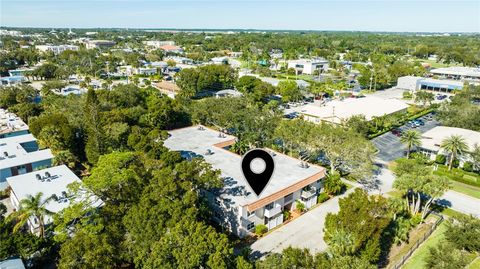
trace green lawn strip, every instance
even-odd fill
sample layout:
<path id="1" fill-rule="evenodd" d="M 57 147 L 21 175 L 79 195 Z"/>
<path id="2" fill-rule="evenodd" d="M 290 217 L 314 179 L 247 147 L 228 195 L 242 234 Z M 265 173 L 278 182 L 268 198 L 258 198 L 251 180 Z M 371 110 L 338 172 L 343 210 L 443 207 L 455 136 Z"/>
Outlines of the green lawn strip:
<path id="1" fill-rule="evenodd" d="M 415 251 L 402 268 L 405 269 L 413 269 L 426 268 L 424 262 L 425 258 L 429 255 L 429 247 L 433 247 L 440 243 L 444 240 L 444 234 L 446 230 L 446 223 L 442 222 L 423 244 L 422 243 L 416 251 Z"/>
<path id="2" fill-rule="evenodd" d="M 452 180 L 452 190 L 471 196 L 475 198 L 480 199 L 480 188 L 455 181 Z"/>
<path id="3" fill-rule="evenodd" d="M 467 269 L 476 269 L 480 268 L 480 257 L 477 257 L 474 261 L 467 266 Z"/>

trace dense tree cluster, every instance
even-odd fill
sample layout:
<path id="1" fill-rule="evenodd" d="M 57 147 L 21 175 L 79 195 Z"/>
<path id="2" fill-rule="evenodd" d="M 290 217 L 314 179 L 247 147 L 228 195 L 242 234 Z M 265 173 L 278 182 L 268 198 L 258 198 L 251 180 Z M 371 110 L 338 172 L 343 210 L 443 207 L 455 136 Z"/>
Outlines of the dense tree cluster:
<path id="1" fill-rule="evenodd" d="M 203 95 L 209 93 L 215 92 L 220 90 L 232 88 L 236 79 L 236 73 L 229 65 L 208 65 L 196 68 L 189 68 L 181 70 L 176 76 L 176 82 L 182 90 L 181 93 L 183 96 L 192 97 L 198 95 Z"/>
<path id="2" fill-rule="evenodd" d="M 480 131 L 480 106 L 478 105 L 480 101 L 480 86 L 475 86 L 469 85 L 455 95 L 450 102 L 446 102 L 440 107 L 438 116 L 443 125 L 462 128 L 473 130 Z"/>

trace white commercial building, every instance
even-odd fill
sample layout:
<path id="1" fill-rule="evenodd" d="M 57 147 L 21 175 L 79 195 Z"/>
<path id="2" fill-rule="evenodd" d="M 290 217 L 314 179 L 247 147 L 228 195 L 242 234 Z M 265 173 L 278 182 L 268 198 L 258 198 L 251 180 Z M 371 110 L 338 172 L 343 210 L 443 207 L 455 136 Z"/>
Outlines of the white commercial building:
<path id="1" fill-rule="evenodd" d="M 419 150 L 424 154 L 435 161 L 437 154 L 449 155 L 441 147 L 442 142 L 453 135 L 460 136 L 464 139 L 468 147 L 468 152 L 456 157 L 460 162 L 460 166 L 463 166 L 464 162 L 468 161 L 472 161 L 468 153 L 473 151 L 475 145 L 480 146 L 480 132 L 460 128 L 443 126 L 438 126 L 422 134 L 421 142 L 421 146 L 419 146 Z"/>
<path id="2" fill-rule="evenodd" d="M 68 50 L 74 51 L 78 51 L 79 50 L 79 46 L 73 45 L 36 45 L 35 48 L 40 51 L 44 52 L 48 52 L 50 51 L 54 53 L 56 55 Z"/>
<path id="3" fill-rule="evenodd" d="M 217 131 L 200 126 L 195 126 L 169 131 L 169 138 L 163 142 L 168 149 L 180 152 L 182 156 L 188 159 L 195 157 L 201 157 L 215 169 L 219 169 L 225 185 L 218 190 L 204 191 L 205 196 L 214 208 L 214 218 L 223 226 L 242 238 L 254 231 L 256 225 L 262 224 L 271 229 L 283 223 L 283 212 L 294 209 L 297 203 L 303 203 L 308 209 L 317 203 L 317 197 L 322 185 L 321 181 L 325 175 L 325 168 L 311 164 L 305 163 L 297 159 L 266 149 L 271 153 L 275 163 L 275 168 L 269 183 L 258 198 L 251 190 L 245 179 L 241 169 L 242 156 L 227 150 L 236 141 L 235 137 L 221 133 Z"/>
<path id="4" fill-rule="evenodd" d="M 294 68 L 298 73 L 299 74 L 313 74 L 317 70 L 321 73 L 327 71 L 328 69 L 328 61 L 323 59 L 299 59 L 297 60 L 290 60 L 289 59 L 287 68 Z"/>
<path id="5" fill-rule="evenodd" d="M 170 46 L 174 46 L 175 44 L 175 42 L 173 41 L 164 41 L 154 40 L 151 40 L 147 41 L 143 41 L 143 45 L 144 44 L 149 47 L 157 48 L 157 49 L 163 46 L 169 45 Z"/>
<path id="6" fill-rule="evenodd" d="M 372 120 L 373 117 L 378 117 L 404 111 L 408 108 L 408 104 L 400 100 L 394 99 L 384 99 L 371 96 L 360 98 L 347 98 L 343 100 L 336 100 L 330 101 L 322 105 L 311 104 L 301 107 L 299 112 L 304 116 L 304 119 L 314 122 L 319 123 L 323 121 L 339 124 L 353 116 L 360 115 L 364 115 L 367 121 Z"/>
<path id="7" fill-rule="evenodd" d="M 54 196 L 55 198 L 46 203 L 46 209 L 54 213 L 57 213 L 70 205 L 70 201 L 72 198 L 67 186 L 75 182 L 80 182 L 80 180 L 66 165 L 60 165 L 33 172 L 7 178 L 7 181 L 11 189 L 10 199 L 15 209 L 20 211 L 20 203 L 23 199 L 27 199 L 30 195 L 33 196 L 40 192 L 43 194 L 42 198 L 44 202 L 50 197 Z M 36 217 L 32 217 L 28 222 L 29 227 L 32 233 L 36 233 L 39 226 L 39 221 Z M 89 197 L 92 206 L 97 207 L 101 205 L 102 201 L 95 197 Z M 52 222 L 52 216 L 45 216 L 43 221 L 46 225 Z M 82 199 L 86 197 L 81 197 L 77 199 Z"/>
<path id="8" fill-rule="evenodd" d="M 397 88 L 411 91 L 424 90 L 439 92 L 449 93 L 456 90 L 460 90 L 463 88 L 464 82 L 458 80 L 446 79 L 439 79 L 427 78 L 412 76 L 405 76 L 403 77 L 399 77 L 397 81 Z"/>
<path id="9" fill-rule="evenodd" d="M 442 78 L 452 79 L 456 80 L 479 81 L 480 81 L 480 68 L 470 67 L 447 67 L 445 68 L 440 68 L 434 69 L 430 71 L 431 74 L 436 75 Z"/>

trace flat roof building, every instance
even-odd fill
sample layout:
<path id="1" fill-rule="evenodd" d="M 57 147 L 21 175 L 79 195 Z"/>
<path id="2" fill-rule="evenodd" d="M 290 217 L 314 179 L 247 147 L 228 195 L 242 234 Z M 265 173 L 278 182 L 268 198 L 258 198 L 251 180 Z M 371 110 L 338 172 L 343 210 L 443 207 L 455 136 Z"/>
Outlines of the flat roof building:
<path id="1" fill-rule="evenodd" d="M 48 52 L 50 51 L 57 55 L 65 51 L 69 50 L 73 51 L 77 51 L 79 50 L 79 46 L 73 45 L 36 45 L 35 48 L 40 51 L 44 52 Z"/>
<path id="2" fill-rule="evenodd" d="M 452 79 L 457 80 L 471 80 L 480 81 L 480 68 L 470 67 L 447 67 L 445 68 L 440 68 L 434 69 L 430 71 L 431 74 L 439 76 L 442 78 Z"/>
<path id="3" fill-rule="evenodd" d="M 7 181 L 11 189 L 10 201 L 16 210 L 20 210 L 20 202 L 24 199 L 28 198 L 29 194 L 33 196 L 42 191 L 43 195 L 42 198 L 45 200 L 55 194 L 56 199 L 50 200 L 46 205 L 46 209 L 54 213 L 57 213 L 69 206 L 71 197 L 69 194 L 67 186 L 75 182 L 80 182 L 80 180 L 66 165 L 60 165 L 16 176 L 8 177 Z M 29 220 L 29 224 L 31 232 L 35 233 L 38 228 L 38 219 L 33 218 Z M 94 206 L 98 206 L 102 204 L 101 200 L 95 198 L 91 201 Z M 45 216 L 44 223 L 48 224 L 52 222 L 52 218 L 49 216 Z"/>
<path id="4" fill-rule="evenodd" d="M 10 112 L 7 110 L 0 108 L 0 139 L 8 137 L 21 135 L 30 133 L 28 132 L 29 128 L 27 124 L 19 117 L 15 114 Z"/>
<path id="5" fill-rule="evenodd" d="M 468 147 L 468 152 L 472 152 L 475 146 L 476 145 L 480 146 L 480 132 L 475 131 L 461 128 L 442 126 L 438 126 L 422 134 L 421 140 L 421 144 L 419 148 L 421 152 L 429 157 L 434 161 L 438 154 L 449 155 L 441 147 L 442 142 L 447 138 L 453 135 L 461 136 L 465 141 Z M 460 154 L 457 158 L 460 162 L 460 166 L 463 166 L 463 163 L 467 161 L 472 161 L 469 154 Z"/>
<path id="6" fill-rule="evenodd" d="M 325 168 L 315 165 L 306 163 L 292 157 L 266 149 L 271 153 L 275 163 L 275 169 L 270 181 L 258 198 L 250 188 L 245 179 L 241 169 L 242 156 L 227 150 L 235 142 L 236 138 L 202 126 L 194 126 L 185 128 L 169 131 L 169 138 L 164 141 L 164 145 L 171 150 L 180 152 L 184 158 L 189 159 L 196 157 L 201 157 L 215 169 L 219 169 L 224 182 L 224 187 L 210 192 L 206 192 L 207 199 L 214 207 L 214 218 L 222 225 L 238 236 L 242 237 L 252 232 L 256 225 L 262 224 L 271 229 L 283 223 L 283 210 L 294 210 L 296 201 L 304 203 L 307 209 L 316 204 L 317 196 L 322 186 L 321 180 L 325 175 Z"/>
<path id="7" fill-rule="evenodd" d="M 455 90 L 460 90 L 463 88 L 464 82 L 458 80 L 446 79 L 440 79 L 426 78 L 414 76 L 405 76 L 403 77 L 399 77 L 397 81 L 397 88 L 407 90 L 413 91 L 420 90 L 427 90 L 439 92 L 449 93 Z"/>
<path id="8" fill-rule="evenodd" d="M 351 117 L 357 115 L 364 115 L 367 121 L 372 120 L 373 117 L 378 117 L 404 111 L 408 108 L 408 104 L 403 101 L 395 99 L 384 99 L 371 96 L 360 98 L 347 98 L 343 100 L 336 100 L 330 101 L 322 105 L 309 104 L 301 108 L 300 113 L 303 114 L 305 119 L 314 122 L 318 123 L 322 121 L 339 124 Z"/>
<path id="9" fill-rule="evenodd" d="M 104 48 L 110 48 L 116 45 L 116 42 L 112 41 L 104 40 L 90 40 L 86 41 L 86 47 L 87 49 Z"/>
<path id="10" fill-rule="evenodd" d="M 299 74 L 314 74 L 315 71 L 319 71 L 321 73 L 328 70 L 329 66 L 327 60 L 323 59 L 300 59 L 296 60 L 290 60 L 287 62 L 288 64 L 287 68 L 294 68 L 297 72 Z"/>
<path id="11" fill-rule="evenodd" d="M 54 157 L 49 149 L 40 150 L 37 143 L 37 139 L 31 134 L 25 134 L 23 135 L 13 136 L 0 139 L 0 189 L 2 189 L 6 186 L 5 181 L 7 177 L 14 176 L 27 173 L 47 167 L 51 167 L 53 157 Z"/>
<path id="12" fill-rule="evenodd" d="M 150 40 L 148 41 L 143 41 L 143 45 L 144 44 L 149 47 L 157 48 L 157 49 L 161 47 L 166 45 L 173 46 L 175 45 L 175 42 L 173 41 L 166 41 L 154 40 Z"/>

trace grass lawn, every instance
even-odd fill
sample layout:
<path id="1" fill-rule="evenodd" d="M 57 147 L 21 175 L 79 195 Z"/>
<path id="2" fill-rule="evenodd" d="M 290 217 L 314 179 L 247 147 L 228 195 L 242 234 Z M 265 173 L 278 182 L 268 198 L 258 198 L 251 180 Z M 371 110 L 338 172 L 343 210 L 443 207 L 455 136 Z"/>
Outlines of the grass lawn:
<path id="1" fill-rule="evenodd" d="M 415 60 L 426 63 L 430 64 L 432 68 L 438 68 L 454 66 L 462 66 L 462 65 L 457 63 L 447 64 L 443 63 L 439 63 L 434 60 L 422 59 L 416 58 L 413 60 Z"/>
<path id="2" fill-rule="evenodd" d="M 474 260 L 468 267 L 467 265 L 467 269 L 476 269 L 480 268 L 480 257 L 477 257 L 476 260 Z"/>
<path id="3" fill-rule="evenodd" d="M 480 199 L 480 188 L 479 188 L 475 186 L 465 184 L 460 182 L 454 181 L 452 179 L 452 190 L 471 196 L 475 198 L 476 198 Z"/>
<path id="4" fill-rule="evenodd" d="M 424 243 L 420 245 L 418 249 L 414 252 L 408 261 L 404 264 L 403 269 L 414 269 L 427 268 L 424 264 L 424 259 L 428 256 L 429 252 L 428 248 L 441 243 L 444 239 L 444 235 L 446 230 L 446 222 L 442 222 L 437 228 Z"/>
<path id="5" fill-rule="evenodd" d="M 402 198 L 403 194 L 401 191 L 394 189 L 392 190 L 386 194 L 389 195 L 392 197 L 398 198 Z"/>

